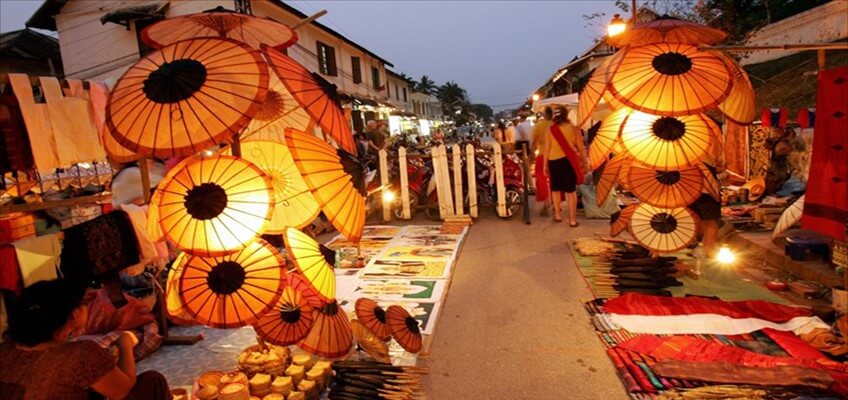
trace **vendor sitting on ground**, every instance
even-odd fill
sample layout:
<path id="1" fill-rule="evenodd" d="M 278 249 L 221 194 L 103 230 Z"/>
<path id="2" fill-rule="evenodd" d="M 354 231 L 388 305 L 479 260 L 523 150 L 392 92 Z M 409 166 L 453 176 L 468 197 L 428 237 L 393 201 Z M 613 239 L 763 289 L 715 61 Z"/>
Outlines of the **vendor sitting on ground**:
<path id="1" fill-rule="evenodd" d="M 166 380 L 159 372 L 149 371 L 136 376 L 136 367 L 132 352 L 137 340 L 131 332 L 124 332 L 117 343 L 118 351 L 117 361 L 108 351 L 92 341 L 70 341 L 84 330 L 88 315 L 87 307 L 83 303 L 85 287 L 66 280 L 51 280 L 36 283 L 24 289 L 10 316 L 6 340 L 0 347 L 0 393 L 3 399 L 18 400 L 86 400 L 101 395 L 110 399 L 153 400 L 171 399 L 170 391 Z"/>

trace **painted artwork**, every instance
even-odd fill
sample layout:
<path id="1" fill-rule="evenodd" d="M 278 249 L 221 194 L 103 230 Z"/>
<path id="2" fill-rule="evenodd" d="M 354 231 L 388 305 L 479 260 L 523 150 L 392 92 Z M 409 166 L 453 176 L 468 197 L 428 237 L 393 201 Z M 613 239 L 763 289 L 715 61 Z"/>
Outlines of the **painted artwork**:
<path id="1" fill-rule="evenodd" d="M 460 236 L 450 235 L 444 235 L 440 234 L 434 235 L 408 234 L 403 234 L 395 241 L 392 243 L 403 246 L 430 246 L 450 248 L 456 247 L 460 239 Z"/>
<path id="2" fill-rule="evenodd" d="M 384 279 L 386 280 L 364 280 L 358 281 L 356 287 L 351 295 L 343 298 L 349 299 L 362 297 L 366 297 L 378 300 L 433 302 L 440 302 L 445 290 L 445 280 L 422 280 Z"/>
<path id="3" fill-rule="evenodd" d="M 362 233 L 363 238 L 388 238 L 390 239 L 400 233 L 403 227 L 393 226 L 374 225 L 372 226 L 365 226 Z"/>
<path id="4" fill-rule="evenodd" d="M 409 246 L 402 246 L 390 245 L 380 256 L 380 258 L 386 260 L 450 260 L 453 256 L 455 251 L 455 247 Z"/>
<path id="5" fill-rule="evenodd" d="M 404 235 L 437 235 L 441 234 L 441 225 L 409 225 L 404 230 Z"/>
<path id="6" fill-rule="evenodd" d="M 360 279 L 389 279 L 393 278 L 418 279 L 444 279 L 448 277 L 450 273 L 449 262 L 440 260 L 436 261 L 410 260 L 409 261 L 397 260 L 372 259 L 361 271 L 359 275 Z"/>

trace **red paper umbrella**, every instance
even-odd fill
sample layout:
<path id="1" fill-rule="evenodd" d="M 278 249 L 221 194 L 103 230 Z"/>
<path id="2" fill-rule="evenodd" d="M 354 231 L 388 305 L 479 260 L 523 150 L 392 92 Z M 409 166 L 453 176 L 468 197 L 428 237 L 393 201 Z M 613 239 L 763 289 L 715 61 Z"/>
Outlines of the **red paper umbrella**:
<path id="1" fill-rule="evenodd" d="M 284 260 L 277 250 L 261 239 L 257 239 L 244 249 L 236 253 L 220 257 L 208 257 L 192 256 L 183 258 L 185 265 L 176 266 L 183 269 L 179 287 L 186 311 L 199 323 L 216 328 L 232 328 L 253 324 L 273 307 L 279 298 L 285 275 Z"/>
<path id="2" fill-rule="evenodd" d="M 351 242 L 358 243 L 362 235 L 365 222 L 365 198 L 367 194 L 365 182 L 365 168 L 356 157 L 342 149 L 336 149 L 312 135 L 286 130 L 285 135 L 287 144 L 297 167 L 322 210 L 335 228 Z"/>
<path id="3" fill-rule="evenodd" d="M 590 169 L 596 169 L 608 160 L 609 156 L 619 139 L 622 126 L 631 110 L 627 108 L 623 108 L 613 112 L 603 120 L 595 136 L 590 145 L 589 150 Z"/>
<path id="4" fill-rule="evenodd" d="M 731 76 L 727 66 L 722 58 L 710 52 L 700 51 L 697 47 L 683 44 L 660 43 L 625 49 L 619 68 L 610 79 L 609 91 L 620 101 L 633 109 L 649 113 L 674 116 L 695 114 L 714 108 L 727 97 L 731 87 Z"/>
<path id="5" fill-rule="evenodd" d="M 698 45 L 711 45 L 721 42 L 727 37 L 726 33 L 720 30 L 685 20 L 664 15 L 655 20 L 638 24 L 625 31 L 624 33 L 606 38 L 607 42 L 616 47 L 641 46 L 660 42 L 679 43 Z"/>
<path id="6" fill-rule="evenodd" d="M 630 219 L 638 206 L 638 204 L 632 204 L 617 212 L 613 214 L 610 219 L 610 235 L 614 237 L 618 236 L 622 232 L 628 228 L 630 223 Z"/>
<path id="7" fill-rule="evenodd" d="M 386 311 L 381 307 L 374 300 L 366 298 L 359 298 L 355 304 L 355 311 L 358 319 L 379 338 L 384 341 L 389 340 L 391 336 L 386 319 Z"/>
<path id="8" fill-rule="evenodd" d="M 285 246 L 296 267 L 316 293 L 325 301 L 334 301 L 336 292 L 336 279 L 333 267 L 335 263 L 335 252 L 319 244 L 313 239 L 301 231 L 291 228 L 287 228 L 285 234 Z"/>
<path id="9" fill-rule="evenodd" d="M 700 196 L 703 186 L 703 180 L 701 172 L 697 166 L 685 167 L 678 170 L 664 171 L 636 163 L 630 165 L 628 181 L 632 188 L 633 193 L 639 200 L 657 207 L 667 208 L 684 207 L 692 203 Z"/>
<path id="10" fill-rule="evenodd" d="M 204 38 L 180 41 L 153 52 L 129 68 L 119 80 L 110 94 L 106 110 L 108 130 L 124 148 L 143 155 L 162 158 L 191 155 L 230 139 L 241 131 L 261 108 L 267 94 L 268 84 L 268 68 L 259 51 L 231 39 Z"/>
<path id="11" fill-rule="evenodd" d="M 624 53 L 619 52 L 608 58 L 599 66 L 595 70 L 580 93 L 578 103 L 577 122 L 576 126 L 582 127 L 590 117 L 607 90 L 609 83 L 609 78 L 617 71 Z"/>
<path id="12" fill-rule="evenodd" d="M 314 311 L 315 321 L 312 328 L 306 338 L 300 341 L 297 346 L 310 353 L 321 357 L 332 358 L 338 358 L 347 355 L 350 351 L 353 344 L 353 337 L 351 328 L 348 317 L 342 308 L 334 301 Z"/>
<path id="13" fill-rule="evenodd" d="M 309 71 L 294 60 L 278 51 L 264 46 L 263 50 L 270 64 L 277 75 L 293 96 L 306 111 L 315 119 L 322 130 L 336 141 L 341 148 L 351 153 L 355 153 L 356 147 L 348 120 L 344 116 L 336 86 L 330 83 L 319 74 Z"/>
<path id="14" fill-rule="evenodd" d="M 254 48 L 259 49 L 262 44 L 281 49 L 289 47 L 298 41 L 297 33 L 285 25 L 267 18 L 261 18 L 235 12 L 219 7 L 199 13 L 169 18 L 149 26 L 142 31 L 141 37 L 144 42 L 154 48 L 160 48 L 181 40 L 205 37 L 215 37 L 228 38 L 243 42 Z"/>
<path id="15" fill-rule="evenodd" d="M 259 320 L 254 326 L 258 334 L 266 341 L 282 346 L 294 344 L 306 337 L 310 330 L 314 321 L 313 306 L 310 302 L 310 298 L 318 299 L 302 278 L 294 274 L 288 274 L 286 278 L 286 284 L 283 289 L 278 303 L 273 309 L 263 316 Z M 319 301 L 318 308 L 324 306 Z"/>
<path id="16" fill-rule="evenodd" d="M 314 309 L 322 308 L 325 303 L 320 296 L 311 285 L 306 278 L 297 271 L 290 271 L 286 276 L 286 286 L 290 287 L 299 292 L 303 295 L 309 305 Z"/>
<path id="17" fill-rule="evenodd" d="M 408 352 L 412 353 L 416 353 L 420 351 L 422 346 L 422 338 L 420 329 L 417 320 L 410 315 L 404 308 L 396 305 L 391 305 L 387 311 L 387 322 L 393 338 Z"/>

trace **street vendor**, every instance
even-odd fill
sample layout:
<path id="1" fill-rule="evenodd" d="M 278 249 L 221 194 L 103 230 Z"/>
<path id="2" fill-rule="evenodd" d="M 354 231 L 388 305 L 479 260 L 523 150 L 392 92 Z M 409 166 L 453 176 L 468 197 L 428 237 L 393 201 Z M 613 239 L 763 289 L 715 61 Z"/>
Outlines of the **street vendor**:
<path id="1" fill-rule="evenodd" d="M 117 361 L 108 351 L 92 341 L 71 341 L 83 332 L 88 318 L 88 310 L 84 302 L 85 287 L 66 280 L 50 280 L 36 283 L 24 289 L 10 317 L 6 340 L 0 347 L 0 397 L 11 400 L 85 400 L 102 396 L 110 399 L 157 400 L 172 399 L 166 379 L 159 372 L 147 371 L 137 376 L 133 348 L 138 340 L 131 332 L 123 332 L 117 343 L 118 351 Z"/>

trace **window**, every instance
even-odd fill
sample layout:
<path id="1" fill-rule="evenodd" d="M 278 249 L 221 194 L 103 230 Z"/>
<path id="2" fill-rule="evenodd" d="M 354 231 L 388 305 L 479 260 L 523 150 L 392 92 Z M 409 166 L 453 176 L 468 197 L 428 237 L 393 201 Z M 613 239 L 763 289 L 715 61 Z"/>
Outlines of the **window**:
<path id="1" fill-rule="evenodd" d="M 333 76 L 337 76 L 337 69 L 335 55 L 335 49 L 327 44 L 321 42 L 317 42 L 317 52 L 320 72 L 325 75 Z"/>
<path id="2" fill-rule="evenodd" d="M 135 26 L 135 33 L 137 41 L 139 52 L 139 56 L 143 57 L 150 53 L 154 49 L 146 44 L 141 38 L 141 33 L 143 29 L 152 24 L 159 21 L 161 19 L 151 18 L 145 19 L 138 19 L 133 21 Z"/>
<path id="3" fill-rule="evenodd" d="M 395 97 L 398 101 L 400 99 L 399 92 L 399 88 L 397 84 L 395 86 Z"/>
<path id="4" fill-rule="evenodd" d="M 373 88 L 379 90 L 381 86 L 380 79 L 379 69 L 376 67 L 372 67 L 371 70 Z"/>
<path id="5" fill-rule="evenodd" d="M 352 74 L 353 82 L 357 84 L 362 83 L 361 62 L 359 57 L 351 57 L 352 70 Z"/>
<path id="6" fill-rule="evenodd" d="M 408 101 L 407 96 L 407 88 L 403 87 L 405 88 L 402 88 L 403 97 L 403 101 L 406 102 Z"/>

